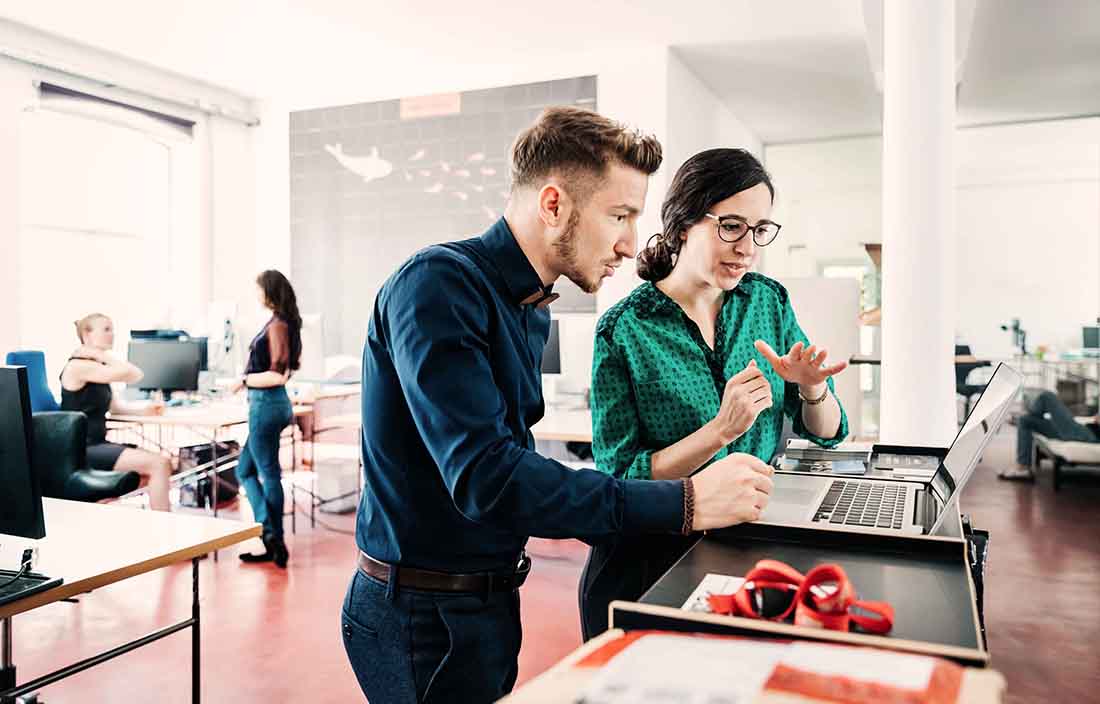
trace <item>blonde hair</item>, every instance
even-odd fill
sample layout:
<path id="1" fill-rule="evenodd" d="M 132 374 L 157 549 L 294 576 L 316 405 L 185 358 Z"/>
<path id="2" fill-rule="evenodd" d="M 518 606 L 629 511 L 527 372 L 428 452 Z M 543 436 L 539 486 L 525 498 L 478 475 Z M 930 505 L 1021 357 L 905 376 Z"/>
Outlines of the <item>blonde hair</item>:
<path id="1" fill-rule="evenodd" d="M 92 313 L 74 322 L 78 339 L 84 345 L 84 335 L 92 330 L 95 322 L 100 319 L 110 320 L 109 316 L 101 313 Z"/>

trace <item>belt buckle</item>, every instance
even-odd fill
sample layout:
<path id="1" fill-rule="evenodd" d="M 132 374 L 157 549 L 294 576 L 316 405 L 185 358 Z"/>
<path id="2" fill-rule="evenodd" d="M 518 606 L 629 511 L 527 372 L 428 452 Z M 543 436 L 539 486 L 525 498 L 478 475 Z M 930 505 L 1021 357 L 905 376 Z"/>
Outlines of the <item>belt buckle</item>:
<path id="1" fill-rule="evenodd" d="M 530 571 L 532 565 L 532 561 L 525 550 L 521 553 L 514 575 L 522 575 L 526 576 Z"/>

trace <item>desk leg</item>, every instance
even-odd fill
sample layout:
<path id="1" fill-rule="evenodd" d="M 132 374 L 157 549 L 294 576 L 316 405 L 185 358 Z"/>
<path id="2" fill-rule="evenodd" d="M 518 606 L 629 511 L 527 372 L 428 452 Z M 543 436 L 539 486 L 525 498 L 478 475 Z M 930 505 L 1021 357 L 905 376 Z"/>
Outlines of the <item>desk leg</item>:
<path id="1" fill-rule="evenodd" d="M 192 626 L 192 704 L 199 704 L 201 699 L 201 693 L 200 622 L 199 579 L 199 559 L 195 557 L 192 561 L 193 586 L 192 618 L 194 622 Z"/>
<path id="2" fill-rule="evenodd" d="M 0 692 L 16 687 L 16 671 L 13 662 L 13 642 L 11 617 L 5 617 L 0 622 Z"/>
<path id="3" fill-rule="evenodd" d="M 210 473 L 211 503 L 214 517 L 217 518 L 218 513 L 217 490 L 218 486 L 217 459 L 217 444 L 218 432 L 215 428 L 212 438 L 211 445 L 211 475 Z"/>
<path id="4" fill-rule="evenodd" d="M 209 484 L 211 493 L 211 502 L 213 510 L 213 516 L 217 519 L 218 511 L 218 480 L 219 482 L 217 459 L 217 452 L 218 428 L 214 428 L 212 436 L 211 447 L 211 471 Z M 213 561 L 218 562 L 218 551 L 214 549 L 213 554 Z M 197 562 L 196 564 L 196 575 L 197 573 Z M 197 590 L 197 581 L 195 589 Z"/>

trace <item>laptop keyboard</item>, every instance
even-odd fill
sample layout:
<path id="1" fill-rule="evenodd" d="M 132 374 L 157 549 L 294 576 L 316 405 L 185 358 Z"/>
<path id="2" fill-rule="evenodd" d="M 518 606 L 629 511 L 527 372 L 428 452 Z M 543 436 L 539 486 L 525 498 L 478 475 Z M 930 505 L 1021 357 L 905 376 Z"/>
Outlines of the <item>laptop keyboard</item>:
<path id="1" fill-rule="evenodd" d="M 894 483 L 853 482 L 836 480 L 832 482 L 813 520 L 835 524 L 893 529 L 902 529 L 908 486 Z"/>

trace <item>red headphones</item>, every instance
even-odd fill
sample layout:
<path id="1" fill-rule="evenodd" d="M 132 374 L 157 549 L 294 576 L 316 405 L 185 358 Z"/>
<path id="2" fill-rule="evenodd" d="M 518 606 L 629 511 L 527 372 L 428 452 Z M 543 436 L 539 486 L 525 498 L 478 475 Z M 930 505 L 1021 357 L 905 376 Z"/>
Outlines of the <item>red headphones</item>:
<path id="1" fill-rule="evenodd" d="M 707 596 L 708 603 L 713 613 L 784 622 L 794 612 L 794 625 L 848 631 L 853 623 L 867 633 L 886 634 L 893 628 L 894 608 L 885 602 L 859 600 L 847 575 L 838 564 L 825 564 L 817 566 L 804 575 L 785 563 L 766 559 L 758 562 L 746 576 L 741 588 L 733 594 Z M 773 613 L 765 613 L 765 594 L 770 602 L 778 599 L 779 609 L 772 608 Z"/>

